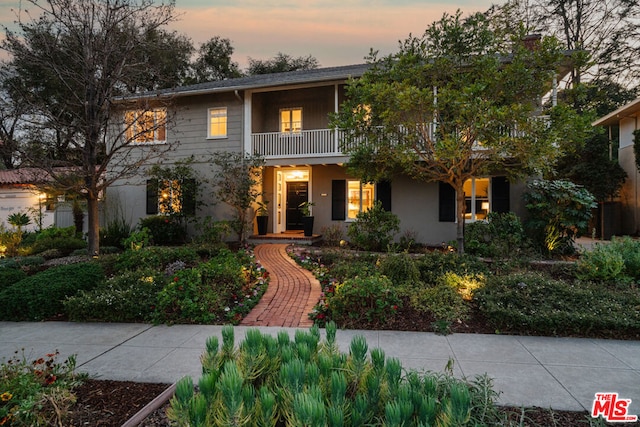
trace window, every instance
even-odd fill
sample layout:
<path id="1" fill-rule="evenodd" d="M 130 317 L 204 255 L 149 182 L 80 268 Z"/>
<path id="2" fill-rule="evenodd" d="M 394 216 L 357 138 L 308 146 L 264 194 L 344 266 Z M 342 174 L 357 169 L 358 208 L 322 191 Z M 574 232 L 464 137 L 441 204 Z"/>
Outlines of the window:
<path id="1" fill-rule="evenodd" d="M 349 180 L 347 183 L 347 219 L 355 219 L 358 213 L 366 211 L 372 207 L 374 202 L 374 184 L 364 184 L 359 181 L 353 180 Z"/>
<path id="2" fill-rule="evenodd" d="M 280 110 L 280 132 L 285 133 L 299 133 L 302 129 L 302 108 L 293 108 L 289 109 L 284 109 Z"/>
<path id="3" fill-rule="evenodd" d="M 161 143 L 166 141 L 166 110 L 161 109 L 156 110 L 142 111 L 130 111 L 126 112 L 125 117 L 126 133 L 127 141 L 135 143 Z"/>
<path id="4" fill-rule="evenodd" d="M 486 219 L 489 212 L 505 213 L 510 211 L 510 184 L 506 177 L 502 176 L 497 176 L 490 178 L 481 178 L 471 179 L 464 183 L 464 188 L 466 208 L 465 218 L 471 220 Z M 456 191 L 447 183 L 439 182 L 439 221 L 444 222 L 456 222 Z M 489 183 L 491 187 L 489 192 Z"/>
<path id="5" fill-rule="evenodd" d="M 157 214 L 170 215 L 174 214 L 195 215 L 195 201 L 196 181 L 192 179 L 176 180 L 157 180 L 153 179 L 147 181 L 147 214 Z"/>
<path id="6" fill-rule="evenodd" d="M 476 220 L 485 220 L 490 210 L 489 188 L 490 180 L 489 178 L 473 178 L 468 180 L 464 183 L 465 205 L 465 219 L 473 221 Z"/>
<path id="7" fill-rule="evenodd" d="M 223 108 L 212 108 L 208 110 L 208 138 L 227 138 L 227 108 L 225 107 Z"/>

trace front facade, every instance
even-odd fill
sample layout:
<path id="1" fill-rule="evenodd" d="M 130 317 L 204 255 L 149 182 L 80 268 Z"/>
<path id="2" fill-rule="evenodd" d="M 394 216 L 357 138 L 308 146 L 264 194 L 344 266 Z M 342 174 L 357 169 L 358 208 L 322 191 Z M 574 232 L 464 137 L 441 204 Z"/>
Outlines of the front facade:
<path id="1" fill-rule="evenodd" d="M 634 150 L 634 131 L 640 130 L 640 97 L 594 122 L 593 125 L 606 127 L 611 141 L 618 139 L 619 145 L 617 154 L 619 163 L 628 175 L 620 191 L 621 214 L 621 232 L 625 235 L 638 235 L 640 231 L 640 176 L 636 162 L 636 156 Z"/>
<path id="2" fill-rule="evenodd" d="M 373 184 L 360 182 L 345 169 L 348 159 L 341 150 L 339 132 L 329 128 L 330 114 L 337 112 L 345 97 L 345 88 L 349 79 L 361 76 L 369 65 L 359 65 L 246 77 L 180 88 L 161 94 L 172 99 L 171 115 L 176 117 L 172 126 L 149 133 L 142 142 L 163 143 L 180 141 L 178 147 L 165 163 L 194 156 L 194 168 L 203 176 L 211 176 L 213 172 L 210 157 L 216 150 L 259 154 L 267 160 L 263 172 L 262 189 L 269 204 L 269 233 L 295 232 L 302 229 L 300 203 L 311 202 L 315 220 L 314 233 L 319 235 L 327 227 L 337 226 L 345 230 L 358 213 L 371 207 L 376 200 L 399 217 L 402 232 L 411 233 L 421 244 L 438 245 L 455 239 L 455 195 L 450 187 L 441 183 L 423 183 L 401 176 L 392 181 Z M 468 181 L 465 192 L 467 199 L 467 221 L 483 220 L 490 211 L 512 211 L 523 214 L 521 196 L 523 184 L 511 184 L 503 177 L 481 177 Z M 158 212 L 159 197 L 167 197 L 168 192 L 149 188 L 147 177 L 140 175 L 137 179 L 122 180 L 109 188 L 108 197 L 117 198 L 120 210 L 129 222 L 136 224 L 139 218 Z M 215 201 L 209 189 L 199 196 L 204 205 L 196 214 L 201 217 L 210 216 L 215 220 L 229 219 L 231 212 L 229 208 Z M 154 112 L 148 120 L 155 120 L 166 112 Z"/>

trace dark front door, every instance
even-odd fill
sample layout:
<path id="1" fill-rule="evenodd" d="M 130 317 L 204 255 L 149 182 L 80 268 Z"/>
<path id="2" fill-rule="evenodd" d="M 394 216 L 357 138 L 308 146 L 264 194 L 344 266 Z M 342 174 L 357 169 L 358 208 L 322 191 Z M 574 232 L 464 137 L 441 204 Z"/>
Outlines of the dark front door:
<path id="1" fill-rule="evenodd" d="M 308 201 L 308 182 L 287 182 L 287 196 L 286 219 L 286 230 L 303 230 L 302 219 L 302 214 L 299 208 L 299 205 L 304 202 Z"/>

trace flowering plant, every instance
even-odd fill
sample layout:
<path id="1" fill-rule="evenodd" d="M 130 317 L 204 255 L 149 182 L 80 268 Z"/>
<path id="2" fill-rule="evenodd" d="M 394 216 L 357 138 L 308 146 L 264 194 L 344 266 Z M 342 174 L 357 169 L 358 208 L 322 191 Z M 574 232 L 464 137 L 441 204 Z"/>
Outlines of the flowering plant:
<path id="1" fill-rule="evenodd" d="M 11 359 L 0 365 L 0 425 L 24 426 L 63 425 L 63 419 L 68 409 L 75 399 L 70 390 L 76 387 L 86 378 L 86 374 L 78 374 L 74 372 L 76 364 L 75 356 L 70 356 L 63 364 L 56 361 L 59 352 L 50 353 L 31 362 L 26 361 L 23 349 L 21 358 L 17 350 Z"/>

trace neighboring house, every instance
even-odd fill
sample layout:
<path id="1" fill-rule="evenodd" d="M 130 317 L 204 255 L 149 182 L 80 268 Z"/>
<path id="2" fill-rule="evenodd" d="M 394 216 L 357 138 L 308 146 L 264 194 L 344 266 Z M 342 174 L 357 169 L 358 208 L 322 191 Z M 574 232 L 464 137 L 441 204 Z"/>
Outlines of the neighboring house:
<path id="1" fill-rule="evenodd" d="M 628 104 L 595 121 L 592 125 L 607 127 L 611 142 L 617 139 L 619 143 L 617 155 L 619 163 L 626 172 L 628 177 L 624 183 L 620 193 L 621 213 L 621 233 L 625 235 L 638 235 L 640 231 L 640 176 L 636 162 L 636 157 L 634 151 L 634 131 L 640 130 L 640 97 Z"/>
<path id="2" fill-rule="evenodd" d="M 48 181 L 48 176 L 42 171 L 38 169 L 28 168 L 8 170 L 0 170 L 0 223 L 4 223 L 6 227 L 11 227 L 8 222 L 8 217 L 12 214 L 20 212 L 28 214 L 32 218 L 32 222 L 24 229 L 33 231 L 37 229 L 38 225 L 34 218 L 42 216 L 42 228 L 53 225 L 55 220 L 55 209 L 56 205 L 53 196 L 45 193 L 38 189 L 38 185 Z"/>
<path id="3" fill-rule="evenodd" d="M 195 156 L 195 168 L 202 174 L 212 176 L 212 166 L 207 160 L 213 152 L 220 150 L 261 154 L 266 160 L 262 186 L 270 210 L 269 233 L 280 233 L 302 229 L 300 203 L 310 201 L 314 203 L 312 211 L 315 218 L 314 233 L 319 234 L 324 227 L 337 225 L 345 229 L 360 211 L 367 210 L 376 199 L 400 218 L 402 230 L 413 232 L 420 243 L 438 245 L 455 239 L 455 195 L 450 186 L 439 183 L 423 183 L 404 177 L 375 185 L 361 182 L 349 175 L 344 165 L 348 160 L 339 147 L 339 133 L 329 128 L 330 115 L 338 110 L 345 97 L 345 86 L 349 79 L 360 77 L 370 66 L 356 65 L 245 77 L 176 88 L 153 96 L 172 97 L 172 115 L 162 109 L 148 113 L 147 121 L 157 123 L 169 116 L 175 116 L 175 123 L 169 128 L 155 127 L 153 132 L 141 133 L 140 145 L 179 141 L 179 147 L 171 154 L 174 160 Z M 521 195 L 525 185 L 509 183 L 503 176 L 479 177 L 467 183 L 468 221 L 481 220 L 491 211 L 525 213 Z M 125 216 L 133 225 L 144 216 L 161 212 L 162 199 L 180 192 L 171 187 L 162 189 L 141 174 L 137 178 L 120 181 L 109 187 L 107 198 L 116 197 Z M 204 193 L 205 207 L 197 214 L 203 217 L 209 215 L 215 220 L 228 219 L 230 210 Z M 130 111 L 124 117 L 133 117 Z"/>

